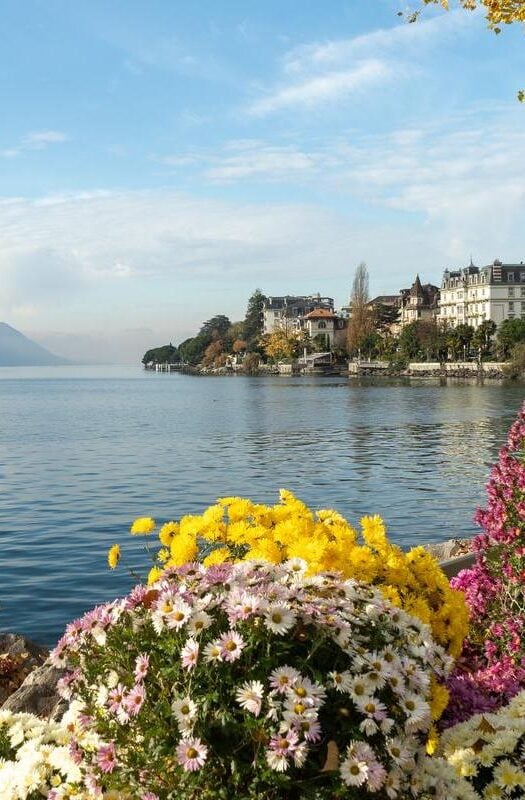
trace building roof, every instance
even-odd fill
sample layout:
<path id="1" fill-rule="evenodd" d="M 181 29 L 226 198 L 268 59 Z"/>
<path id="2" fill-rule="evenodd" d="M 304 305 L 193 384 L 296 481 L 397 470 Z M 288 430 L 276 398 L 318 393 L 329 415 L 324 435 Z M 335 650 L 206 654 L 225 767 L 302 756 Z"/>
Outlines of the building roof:
<path id="1" fill-rule="evenodd" d="M 337 315 L 332 311 L 325 309 L 320 308 L 316 308 L 304 316 L 304 319 L 336 319 Z"/>
<path id="2" fill-rule="evenodd" d="M 381 305 L 394 305 L 398 304 L 400 299 L 399 295 L 379 295 L 374 298 L 368 302 L 368 306 Z"/>

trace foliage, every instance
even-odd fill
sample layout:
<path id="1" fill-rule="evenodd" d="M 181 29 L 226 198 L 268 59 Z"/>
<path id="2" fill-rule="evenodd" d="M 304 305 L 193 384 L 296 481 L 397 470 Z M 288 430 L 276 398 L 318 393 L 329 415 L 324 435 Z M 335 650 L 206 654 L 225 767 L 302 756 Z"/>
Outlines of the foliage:
<path id="1" fill-rule="evenodd" d="M 227 333 L 231 325 L 231 323 L 228 317 L 221 314 L 222 315 L 217 315 L 202 324 L 199 335 L 204 336 L 208 336 L 211 340 L 219 339 Z"/>
<path id="2" fill-rule="evenodd" d="M 482 356 L 489 353 L 491 349 L 491 342 L 497 328 L 496 324 L 491 320 L 484 320 L 474 331 L 471 342 L 472 346 L 480 351 Z"/>
<path id="3" fill-rule="evenodd" d="M 525 319 L 508 319 L 503 321 L 499 327 L 497 337 L 497 346 L 500 356 L 504 358 L 508 358 L 514 346 L 525 341 Z"/>
<path id="4" fill-rule="evenodd" d="M 275 331 L 262 337 L 261 341 L 263 350 L 266 356 L 272 361 L 289 360 L 298 357 L 302 352 L 304 347 L 309 344 L 309 340 L 304 331 L 287 331 L 283 329 L 276 329 Z"/>
<path id="5" fill-rule="evenodd" d="M 97 738 L 90 732 L 88 739 L 78 720 L 79 706 L 73 703 L 60 722 L 43 720 L 31 714 L 0 710 L 0 797 L 4 800 L 37 800 L 46 797 L 52 800 L 90 800 L 92 796 L 88 788 L 80 785 L 84 776 L 74 752 L 70 749 L 73 732 L 77 740 L 92 746 L 97 745 Z"/>
<path id="6" fill-rule="evenodd" d="M 195 366 L 201 362 L 207 347 L 211 341 L 210 336 L 200 334 L 195 337 L 190 338 L 185 340 L 179 344 L 179 353 L 182 361 Z"/>
<path id="7" fill-rule="evenodd" d="M 469 633 L 464 645 L 462 656 L 449 683 L 452 694 L 448 721 L 461 721 L 477 710 L 481 712 L 497 707 L 525 687 L 525 413 L 525 404 L 509 433 L 507 444 L 500 451 L 499 458 L 491 473 L 487 488 L 488 501 L 486 508 L 477 510 L 475 519 L 484 531 L 474 541 L 477 563 L 470 569 L 461 571 L 451 582 L 454 587 L 463 591 L 469 607 L 470 618 Z"/>
<path id="8" fill-rule="evenodd" d="M 357 352 L 364 337 L 370 334 L 374 331 L 374 313 L 369 304 L 369 276 L 367 267 L 365 263 L 361 262 L 357 268 L 354 276 L 350 300 L 351 315 L 349 320 L 347 332 L 347 346 L 350 354 Z"/>
<path id="9" fill-rule="evenodd" d="M 431 762 L 424 751 L 431 724 L 430 694 L 433 679 L 444 679 L 452 661 L 433 640 L 427 626 L 392 605 L 370 586 L 327 573 L 307 576 L 307 563 L 295 557 L 280 566 L 255 560 L 209 567 L 188 563 L 167 573 L 151 587 L 137 586 L 128 597 L 97 608 L 70 625 L 52 655 L 53 663 L 74 668 L 62 682 L 62 693 L 84 701 L 82 726 L 99 740 L 98 746 L 86 742 L 86 735 L 72 744 L 87 766 L 92 792 L 112 789 L 148 800 L 185 800 L 221 798 L 280 800 L 362 798 L 363 790 L 380 798 L 474 798 L 474 794 L 444 761 Z"/>
<path id="10" fill-rule="evenodd" d="M 243 337 L 247 343 L 247 347 L 249 351 L 259 351 L 259 339 L 263 332 L 263 309 L 266 298 L 259 289 L 256 289 L 249 299 L 243 327 Z"/>
<path id="11" fill-rule="evenodd" d="M 142 363 L 145 365 L 149 364 L 172 363 L 176 363 L 180 361 L 178 349 L 171 344 L 151 349 L 145 353 L 142 359 Z"/>
<path id="12" fill-rule="evenodd" d="M 372 308 L 373 320 L 374 328 L 379 332 L 383 333 L 389 330 L 392 325 L 399 321 L 400 314 L 400 307 L 381 303 L 375 303 Z"/>
<path id="13" fill-rule="evenodd" d="M 223 353 L 223 343 L 221 339 L 216 339 L 209 344 L 206 349 L 203 356 L 202 360 L 203 366 L 210 366 L 217 365 L 217 363 Z"/>
<path id="14" fill-rule="evenodd" d="M 514 346 L 511 355 L 510 363 L 504 367 L 504 372 L 505 376 L 514 379 L 522 377 L 525 373 L 525 342 Z"/>
<path id="15" fill-rule="evenodd" d="M 162 547 L 158 552 L 149 579 L 155 581 L 163 569 L 179 566 L 198 557 L 206 565 L 244 558 L 256 558 L 280 564 L 295 556 L 307 560 L 310 575 L 330 570 L 339 572 L 345 577 L 369 582 L 380 588 L 385 597 L 431 626 L 434 638 L 454 656 L 459 654 L 467 628 L 467 611 L 462 593 L 451 589 L 447 579 L 434 558 L 419 546 L 406 553 L 388 540 L 384 523 L 378 516 L 362 517 L 361 544 L 357 531 L 335 510 L 321 510 L 314 513 L 290 492 L 281 489 L 280 496 L 281 502 L 273 506 L 259 505 L 246 498 L 221 498 L 201 515 L 186 515 L 178 522 L 168 522 L 160 528 L 159 537 Z M 439 692 L 435 713 L 439 717 L 447 698 Z M 153 523 L 146 529 L 151 533 Z"/>
<path id="16" fill-rule="evenodd" d="M 525 691 L 522 691 L 506 706 L 496 712 L 474 715 L 467 721 L 456 725 L 444 732 L 440 745 L 440 751 L 459 774 L 465 776 L 476 790 L 485 798 L 523 798 L 525 794 Z"/>
<path id="17" fill-rule="evenodd" d="M 502 24 L 510 24 L 516 22 L 521 23 L 525 23 L 525 4 L 524 0 L 459 0 L 459 4 L 467 10 L 474 11 L 478 6 L 483 6 L 486 11 L 486 16 L 489 27 L 497 33 L 500 32 Z M 449 0 L 422 0 L 426 5 L 435 4 L 440 4 L 443 8 L 448 9 L 450 5 Z"/>
<path id="18" fill-rule="evenodd" d="M 258 354 L 251 352 L 252 353 L 247 353 L 243 361 L 242 366 L 243 371 L 248 375 L 256 375 L 259 373 L 260 359 Z"/>
<path id="19" fill-rule="evenodd" d="M 467 355 L 469 351 L 474 332 L 474 328 L 466 324 L 460 324 L 455 327 L 448 330 L 446 334 L 446 343 L 452 353 L 454 359 L 462 357 Z"/>
<path id="20" fill-rule="evenodd" d="M 359 343 L 359 349 L 361 352 L 362 357 L 374 358 L 378 356 L 381 350 L 382 342 L 383 341 L 381 336 L 378 332 L 374 331 L 362 337 Z"/>

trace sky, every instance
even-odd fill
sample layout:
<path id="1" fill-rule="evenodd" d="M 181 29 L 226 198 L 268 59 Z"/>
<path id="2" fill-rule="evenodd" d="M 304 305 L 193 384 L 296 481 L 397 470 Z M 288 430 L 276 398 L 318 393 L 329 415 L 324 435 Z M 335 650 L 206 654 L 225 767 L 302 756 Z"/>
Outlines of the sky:
<path id="1" fill-rule="evenodd" d="M 0 318 L 62 356 L 97 362 L 138 363 L 146 349 L 195 335 L 203 322 L 218 313 L 242 320 L 249 297 L 257 287 L 268 295 L 317 293 L 334 298 L 337 308 L 347 303 L 355 269 L 362 260 L 368 265 L 371 295 L 396 293 L 420 275 L 422 281 L 439 284 L 444 269 L 474 264 L 525 261 L 525 105 L 517 103 L 516 92 L 525 85 L 525 39 L 523 29 L 512 25 L 497 36 L 487 30 L 483 14 L 430 9 L 411 26 L 396 14 L 408 7 L 399 0 L 10 0 L 1 0 L 0 59 Z"/>

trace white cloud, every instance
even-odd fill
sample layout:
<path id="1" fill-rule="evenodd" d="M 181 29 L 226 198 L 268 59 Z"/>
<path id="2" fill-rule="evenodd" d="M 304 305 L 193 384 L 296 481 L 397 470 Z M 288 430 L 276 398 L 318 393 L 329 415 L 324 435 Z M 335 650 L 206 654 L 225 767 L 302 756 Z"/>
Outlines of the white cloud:
<path id="1" fill-rule="evenodd" d="M 64 133 L 60 131 L 48 130 L 38 131 L 28 133 L 23 140 L 23 144 L 26 148 L 43 149 L 49 144 L 62 143 L 68 140 L 68 136 Z"/>
<path id="2" fill-rule="evenodd" d="M 284 55 L 282 64 L 283 76 L 281 84 L 270 88 L 264 96 L 254 100 L 248 108 L 248 114 L 255 116 L 263 116 L 287 109 L 311 108 L 348 97 L 358 92 L 405 80 L 419 72 L 422 62 L 432 57 L 434 69 L 436 54 L 443 45 L 461 37 L 476 24 L 476 19 L 461 11 L 448 13 L 413 25 L 399 24 L 387 29 L 381 29 L 352 38 L 311 43 L 292 48 Z"/>
<path id="3" fill-rule="evenodd" d="M 65 143 L 69 138 L 64 132 L 52 130 L 43 130 L 41 131 L 34 131 L 27 134 L 21 139 L 17 145 L 0 150 L 0 157 L 9 158 L 14 158 L 27 151 L 44 150 L 50 145 Z"/>
<path id="4" fill-rule="evenodd" d="M 357 58 L 382 57 L 386 56 L 400 58 L 417 56 L 423 49 L 425 53 L 443 46 L 444 40 L 459 38 L 474 25 L 474 20 L 462 11 L 456 10 L 416 24 L 401 23 L 389 28 L 377 30 L 351 38 L 312 43 L 296 47 L 286 53 L 284 59 L 284 68 L 287 73 L 294 75 L 315 71 L 338 68 L 353 61 Z"/>
<path id="5" fill-rule="evenodd" d="M 393 75 L 393 66 L 378 59 L 368 59 L 359 62 L 351 68 L 344 70 L 332 71 L 324 74 L 312 76 L 298 83 L 286 86 L 253 103 L 249 109 L 249 113 L 255 116 L 261 116 L 288 108 L 309 108 L 324 103 L 333 101 L 343 96 L 367 89 L 376 84 L 380 84 Z"/>

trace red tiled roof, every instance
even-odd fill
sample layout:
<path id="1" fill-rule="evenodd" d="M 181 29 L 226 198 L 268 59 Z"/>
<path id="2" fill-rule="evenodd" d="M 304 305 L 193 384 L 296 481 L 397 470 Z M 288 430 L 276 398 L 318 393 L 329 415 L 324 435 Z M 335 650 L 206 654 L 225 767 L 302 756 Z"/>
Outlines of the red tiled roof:
<path id="1" fill-rule="evenodd" d="M 314 309 L 314 310 L 305 315 L 304 319 L 312 319 L 319 318 L 330 319 L 334 319 L 338 316 L 333 312 L 329 310 L 325 309 Z"/>

